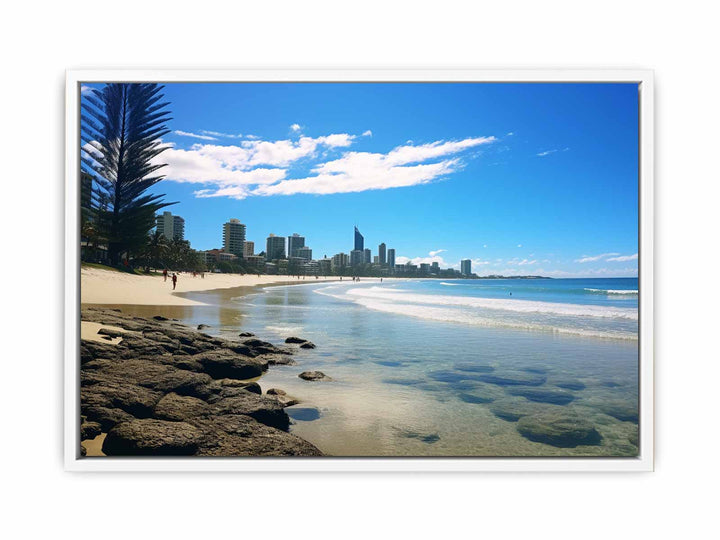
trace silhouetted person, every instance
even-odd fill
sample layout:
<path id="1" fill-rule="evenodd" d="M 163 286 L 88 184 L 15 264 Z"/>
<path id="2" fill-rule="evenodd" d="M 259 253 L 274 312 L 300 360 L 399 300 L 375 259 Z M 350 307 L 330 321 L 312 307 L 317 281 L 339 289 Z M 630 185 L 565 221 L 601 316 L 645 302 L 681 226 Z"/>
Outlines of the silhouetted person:
<path id="1" fill-rule="evenodd" d="M 167 269 L 164 269 L 163 272 L 164 282 L 166 282 L 167 281 L 168 273 Z"/>
<path id="2" fill-rule="evenodd" d="M 173 290 L 175 290 L 178 277 L 177 278 L 177 274 L 173 273 L 172 278 Z"/>

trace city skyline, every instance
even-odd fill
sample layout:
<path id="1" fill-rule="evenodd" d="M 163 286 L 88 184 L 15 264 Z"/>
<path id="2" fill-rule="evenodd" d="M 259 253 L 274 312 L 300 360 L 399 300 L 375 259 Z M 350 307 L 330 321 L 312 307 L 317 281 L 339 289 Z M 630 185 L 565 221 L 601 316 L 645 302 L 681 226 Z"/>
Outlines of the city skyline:
<path id="1" fill-rule="evenodd" d="M 432 264 L 459 269 L 461 259 L 470 259 L 475 274 L 540 274 L 555 277 L 637 276 L 637 153 L 631 150 L 637 147 L 637 90 L 634 84 L 541 84 L 527 85 L 429 84 L 251 85 L 167 84 L 165 93 L 172 106 L 171 132 L 163 140 L 174 147 L 160 155 L 167 178 L 151 189 L 170 201 L 181 201 L 168 209 L 186 219 L 185 237 L 196 250 L 219 248 L 218 230 L 232 217 L 248 225 L 246 239 L 262 247 L 270 231 L 284 237 L 301 230 L 317 258 L 350 251 L 345 230 L 358 224 L 375 256 L 380 241 L 397 249 L 396 263 Z"/>

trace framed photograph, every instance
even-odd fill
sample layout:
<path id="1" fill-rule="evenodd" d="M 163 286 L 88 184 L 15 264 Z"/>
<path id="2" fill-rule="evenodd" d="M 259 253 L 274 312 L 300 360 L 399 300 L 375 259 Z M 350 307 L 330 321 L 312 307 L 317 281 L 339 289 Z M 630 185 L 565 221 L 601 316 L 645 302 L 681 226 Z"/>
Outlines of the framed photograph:
<path id="1" fill-rule="evenodd" d="M 652 471 L 653 461 L 653 72 L 613 70 L 139 71 L 68 71 L 66 113 L 65 465 L 73 471 Z"/>

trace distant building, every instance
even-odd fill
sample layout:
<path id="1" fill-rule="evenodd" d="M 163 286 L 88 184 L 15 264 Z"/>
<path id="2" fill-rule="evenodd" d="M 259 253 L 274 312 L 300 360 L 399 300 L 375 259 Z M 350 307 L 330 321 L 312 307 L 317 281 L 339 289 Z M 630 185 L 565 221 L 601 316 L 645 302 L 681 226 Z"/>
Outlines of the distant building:
<path id="1" fill-rule="evenodd" d="M 428 263 L 421 263 L 420 266 L 420 273 L 425 275 L 429 273 L 430 269 L 430 264 Z"/>
<path id="2" fill-rule="evenodd" d="M 303 259 L 307 261 L 312 260 L 312 249 L 307 246 L 296 248 L 293 256 Z"/>
<path id="3" fill-rule="evenodd" d="M 364 238 L 360 232 L 359 231 L 357 227 L 355 227 L 354 230 L 354 250 L 358 251 L 363 251 L 364 249 Z"/>
<path id="4" fill-rule="evenodd" d="M 161 215 L 156 216 L 156 228 L 159 233 L 169 240 L 184 240 L 184 235 L 185 221 L 182 217 L 173 215 L 171 212 L 166 211 Z"/>
<path id="5" fill-rule="evenodd" d="M 331 258 L 331 269 L 334 270 L 347 267 L 349 264 L 349 256 L 345 253 L 338 253 Z"/>
<path id="6" fill-rule="evenodd" d="M 207 266 L 212 266 L 217 263 L 224 262 L 235 262 L 239 259 L 235 254 L 229 253 L 219 249 L 210 249 L 212 250 L 200 251 L 197 252 L 201 259 L 205 264 Z"/>
<path id="7" fill-rule="evenodd" d="M 378 245 L 378 250 L 379 264 L 384 265 L 387 263 L 386 250 L 386 243 L 382 243 Z"/>
<path id="8" fill-rule="evenodd" d="M 223 251 L 234 254 L 238 257 L 243 257 L 246 231 L 246 226 L 237 219 L 231 219 L 223 225 Z"/>
<path id="9" fill-rule="evenodd" d="M 468 276 L 471 275 L 471 260 L 469 259 L 465 259 L 461 261 L 461 274 Z"/>
<path id="10" fill-rule="evenodd" d="M 265 258 L 261 256 L 255 255 L 245 256 L 245 261 L 248 267 L 253 269 L 260 270 L 264 270 Z"/>
<path id="11" fill-rule="evenodd" d="M 373 257 L 373 263 L 374 265 L 378 265 L 380 264 L 379 257 L 378 255 L 374 256 Z"/>
<path id="12" fill-rule="evenodd" d="M 431 264 L 431 271 L 434 273 L 439 273 L 439 263 L 436 261 Z"/>
<path id="13" fill-rule="evenodd" d="M 358 266 L 363 264 L 364 260 L 364 252 L 361 250 L 352 250 L 350 253 L 350 266 Z"/>
<path id="14" fill-rule="evenodd" d="M 387 252 L 387 262 L 388 266 L 392 269 L 394 269 L 396 265 L 395 260 L 395 253 L 396 253 L 395 249 L 389 249 Z"/>
<path id="15" fill-rule="evenodd" d="M 284 237 L 278 237 L 271 233 L 267 239 L 266 248 L 266 260 L 270 261 L 278 259 L 285 259 L 286 255 L 285 252 L 285 241 Z"/>
<path id="16" fill-rule="evenodd" d="M 330 258 L 324 257 L 326 258 L 321 259 L 316 262 L 318 262 L 320 274 L 325 275 L 325 276 L 331 273 L 332 261 Z"/>
<path id="17" fill-rule="evenodd" d="M 367 248 L 363 251 L 364 255 L 363 259 L 365 264 L 371 264 L 372 261 L 370 260 L 372 259 L 371 250 Z"/>
<path id="18" fill-rule="evenodd" d="M 247 259 L 249 257 L 253 256 L 254 254 L 254 242 L 250 241 L 245 241 L 243 247 L 243 257 Z"/>
<path id="19" fill-rule="evenodd" d="M 287 251 L 287 257 L 293 257 L 298 256 L 295 251 L 305 246 L 305 237 L 295 233 L 292 236 L 288 236 Z"/>

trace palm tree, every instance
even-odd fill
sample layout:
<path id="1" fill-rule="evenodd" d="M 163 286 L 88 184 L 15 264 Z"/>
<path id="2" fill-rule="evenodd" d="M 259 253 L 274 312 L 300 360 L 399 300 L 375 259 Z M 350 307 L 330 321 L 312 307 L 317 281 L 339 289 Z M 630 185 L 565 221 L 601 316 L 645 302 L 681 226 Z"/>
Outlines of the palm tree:
<path id="1" fill-rule="evenodd" d="M 150 265 L 157 269 L 165 266 L 164 260 L 168 250 L 168 244 L 164 235 L 156 230 L 149 236 L 144 252 L 148 271 Z"/>
<path id="2" fill-rule="evenodd" d="M 154 83 L 111 83 L 99 90 L 94 90 L 83 96 L 81 139 L 83 144 L 82 169 L 93 176 L 98 197 L 105 195 L 109 203 L 106 209 L 98 214 L 97 224 L 107 242 L 108 256 L 111 264 L 117 265 L 121 255 L 141 250 L 147 241 L 148 232 L 154 227 L 156 211 L 172 204 L 163 202 L 164 195 L 145 194 L 148 189 L 165 177 L 155 173 L 165 165 L 156 159 L 167 147 L 162 145 L 161 138 L 170 131 L 165 125 L 169 118 L 168 103 L 163 101 L 162 86 Z"/>

